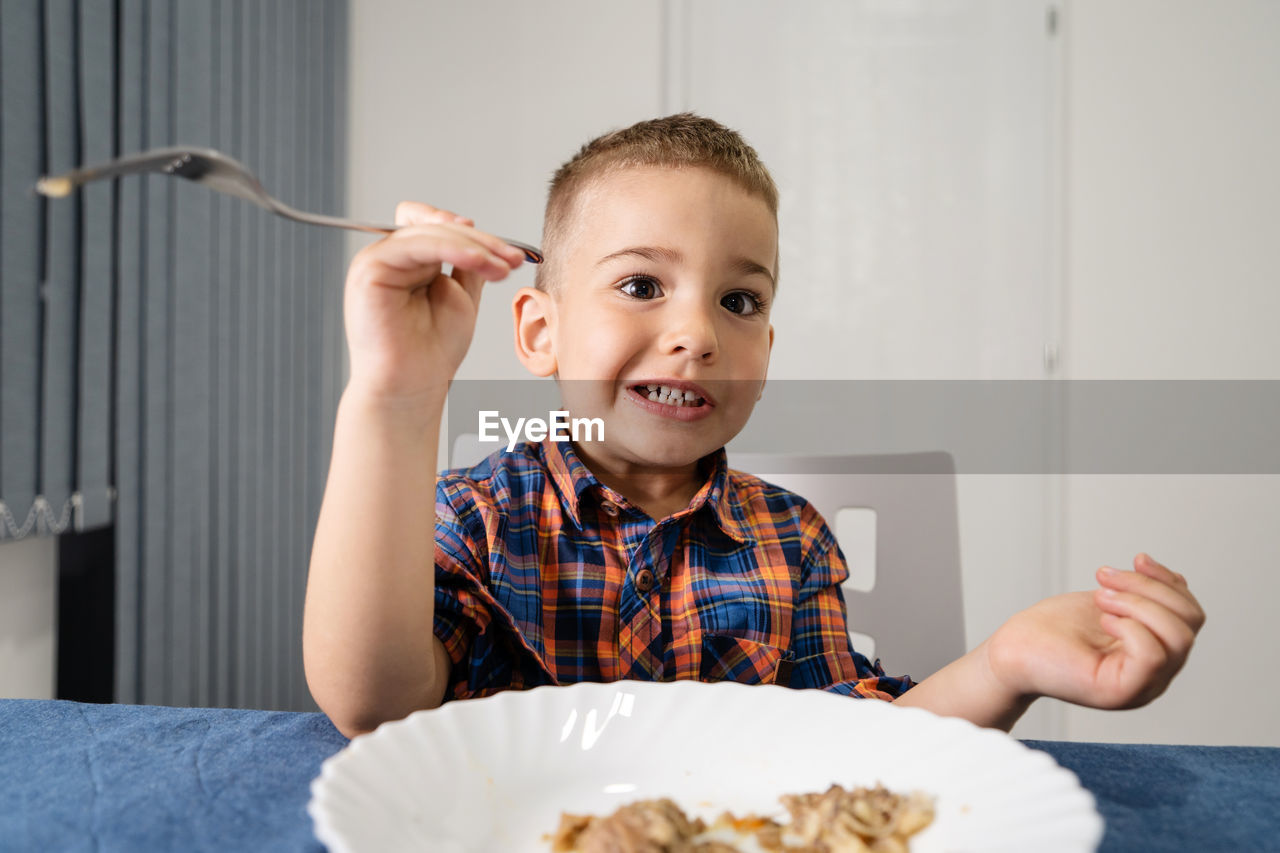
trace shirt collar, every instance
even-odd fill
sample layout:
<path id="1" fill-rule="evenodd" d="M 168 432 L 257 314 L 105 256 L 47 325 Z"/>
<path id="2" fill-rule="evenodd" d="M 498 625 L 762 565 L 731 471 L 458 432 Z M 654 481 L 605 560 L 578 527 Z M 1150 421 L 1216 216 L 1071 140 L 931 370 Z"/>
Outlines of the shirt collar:
<path id="1" fill-rule="evenodd" d="M 618 503 L 625 503 L 625 498 L 600 482 L 582 461 L 569 442 L 544 439 L 541 443 L 542 455 L 551 477 L 558 490 L 570 518 L 578 530 L 582 529 L 581 505 L 584 492 Z M 693 514 L 706 506 L 712 513 L 722 531 L 738 542 L 749 545 L 754 543 L 746 519 L 746 512 L 736 494 L 731 488 L 726 451 L 722 448 L 700 460 L 700 470 L 709 470 L 709 477 L 682 514 Z M 597 488 L 594 493 L 589 492 L 593 486 Z"/>
<path id="2" fill-rule="evenodd" d="M 746 517 L 746 513 L 737 490 L 732 488 L 727 461 L 726 451 L 722 448 L 702 461 L 711 464 L 712 468 L 708 482 L 694 499 L 690 508 L 695 508 L 701 498 L 714 514 L 722 531 L 737 542 L 752 546 L 754 542 Z"/>
<path id="3" fill-rule="evenodd" d="M 571 443 L 566 441 L 553 441 L 548 438 L 540 442 L 541 452 L 546 466 L 574 525 L 581 530 L 580 495 L 594 485 L 604 488 L 581 460 L 573 449 Z"/>

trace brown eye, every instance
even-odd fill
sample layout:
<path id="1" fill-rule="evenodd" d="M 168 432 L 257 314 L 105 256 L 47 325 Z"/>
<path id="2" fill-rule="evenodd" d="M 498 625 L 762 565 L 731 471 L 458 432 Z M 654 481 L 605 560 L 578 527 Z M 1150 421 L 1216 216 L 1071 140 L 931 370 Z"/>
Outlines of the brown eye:
<path id="1" fill-rule="evenodd" d="M 653 279 L 645 276 L 638 276 L 624 282 L 620 288 L 624 293 L 635 298 L 645 300 L 656 298 L 661 293 L 657 282 Z"/>
<path id="2" fill-rule="evenodd" d="M 726 295 L 721 301 L 721 305 L 731 312 L 740 315 L 751 315 L 762 309 L 758 298 L 748 292 L 738 291 Z"/>

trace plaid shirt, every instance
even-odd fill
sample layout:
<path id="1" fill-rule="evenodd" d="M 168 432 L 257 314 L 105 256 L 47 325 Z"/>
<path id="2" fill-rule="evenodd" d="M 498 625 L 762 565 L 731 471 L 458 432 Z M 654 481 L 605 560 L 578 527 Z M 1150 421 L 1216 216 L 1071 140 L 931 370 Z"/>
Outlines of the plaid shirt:
<path id="1" fill-rule="evenodd" d="M 909 678 L 892 678 L 851 648 L 840 584 L 848 575 L 843 555 L 818 512 L 799 496 L 727 467 L 724 450 L 702 460 L 708 479 L 686 509 L 657 522 L 594 477 L 567 442 L 545 441 L 494 454 L 472 469 L 442 473 L 437 482 L 435 631 L 454 662 L 446 698 L 474 698 L 507 689 L 587 681 L 696 679 L 781 684 L 799 688 L 822 688 L 854 696 L 892 699 L 913 685 Z"/>

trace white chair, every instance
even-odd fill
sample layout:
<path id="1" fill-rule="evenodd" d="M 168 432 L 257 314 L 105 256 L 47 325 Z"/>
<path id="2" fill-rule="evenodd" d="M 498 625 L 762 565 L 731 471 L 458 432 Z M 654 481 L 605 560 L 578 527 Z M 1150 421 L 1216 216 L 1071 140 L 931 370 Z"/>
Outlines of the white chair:
<path id="1" fill-rule="evenodd" d="M 869 635 L 887 673 L 922 679 L 966 653 L 955 475 L 953 457 L 943 452 L 880 455 L 810 456 L 729 452 L 729 467 L 752 474 L 803 496 L 822 514 L 851 562 L 851 577 L 844 587 L 850 631 L 856 650 L 868 653 L 857 634 Z M 874 567 L 860 565 L 864 542 L 841 541 L 842 510 L 874 509 Z M 451 449 L 450 464 L 453 468 L 472 466 L 503 445 L 480 442 L 475 433 L 458 434 Z M 859 588 L 863 574 L 875 578 L 869 588 Z"/>
<path id="2" fill-rule="evenodd" d="M 730 468 L 750 473 L 803 496 L 822 514 L 851 562 L 851 577 L 844 587 L 851 635 L 866 634 L 874 640 L 875 652 L 889 675 L 909 675 L 919 681 L 966 652 L 954 460 L 945 452 L 855 456 L 802 456 L 729 452 Z M 874 509 L 874 567 L 868 572 L 858 563 L 862 542 L 840 542 L 842 510 Z M 859 574 L 871 574 L 875 581 L 868 590 L 859 588 Z"/>

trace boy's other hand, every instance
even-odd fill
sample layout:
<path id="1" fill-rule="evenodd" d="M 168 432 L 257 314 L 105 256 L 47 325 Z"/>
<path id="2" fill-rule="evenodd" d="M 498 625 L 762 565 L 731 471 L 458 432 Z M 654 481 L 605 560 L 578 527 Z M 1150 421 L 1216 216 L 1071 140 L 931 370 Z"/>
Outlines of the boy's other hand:
<path id="1" fill-rule="evenodd" d="M 1096 573 L 1101 589 L 1054 596 L 1016 614 L 991 637 L 987 651 L 992 676 L 1013 695 L 1023 697 L 1050 696 L 1085 706 L 1106 709 L 1138 708 L 1160 695 L 1181 668 L 1206 617 L 1184 578 L 1142 553 L 1135 558 L 1133 572 L 1103 567 Z"/>
<path id="2" fill-rule="evenodd" d="M 351 385 L 370 395 L 390 401 L 442 399 L 469 346 L 474 330 L 483 283 L 503 279 L 524 261 L 523 253 L 490 234 L 477 230 L 470 219 L 421 203 L 403 202 L 397 207 L 395 220 L 401 228 L 358 252 L 350 265 L 344 292 L 345 327 L 350 354 Z"/>

